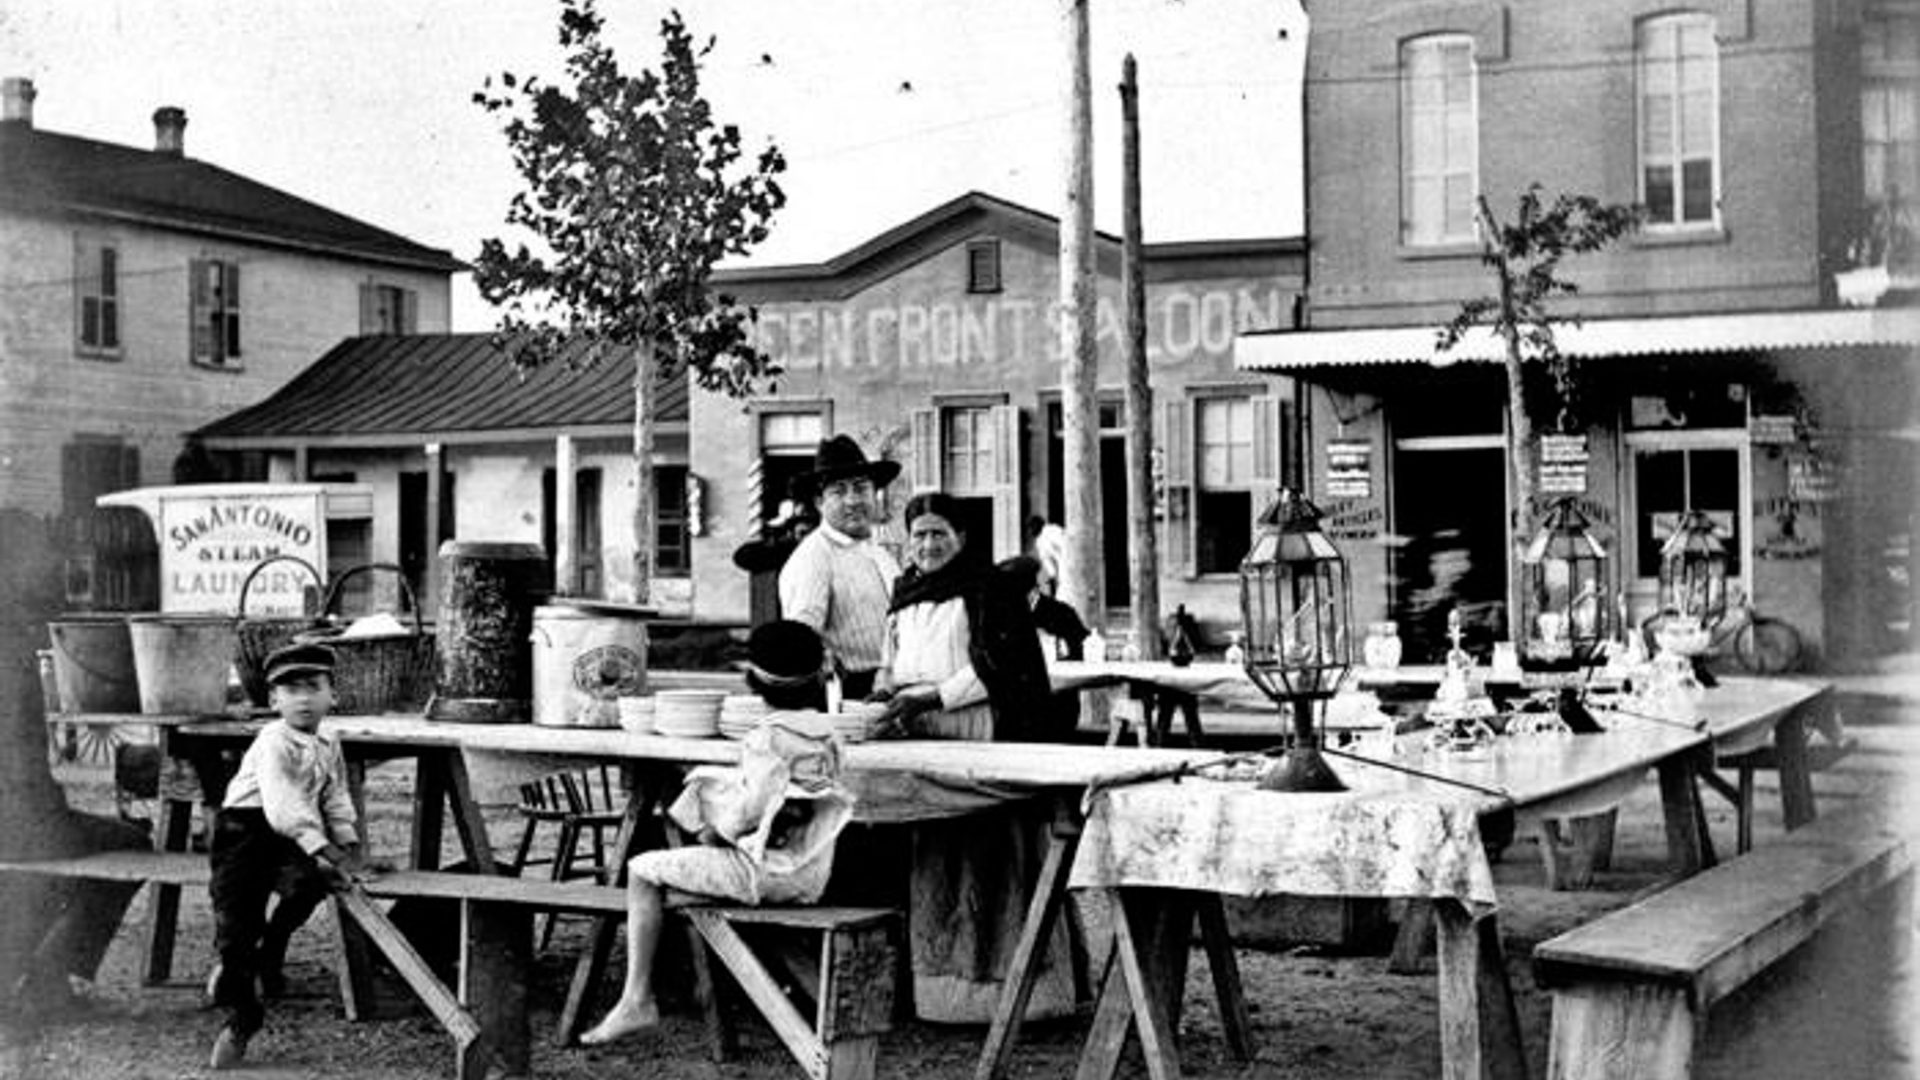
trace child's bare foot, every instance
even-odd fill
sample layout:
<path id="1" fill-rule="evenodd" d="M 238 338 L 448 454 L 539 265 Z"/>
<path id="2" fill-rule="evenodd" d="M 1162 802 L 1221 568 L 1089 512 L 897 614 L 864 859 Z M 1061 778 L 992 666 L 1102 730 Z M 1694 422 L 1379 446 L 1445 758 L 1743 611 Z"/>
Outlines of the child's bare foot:
<path id="1" fill-rule="evenodd" d="M 660 1019 L 657 1005 L 651 1003 L 631 1004 L 623 1000 L 617 1003 L 598 1025 L 581 1035 L 580 1043 L 589 1046 L 606 1044 L 657 1026 Z"/>

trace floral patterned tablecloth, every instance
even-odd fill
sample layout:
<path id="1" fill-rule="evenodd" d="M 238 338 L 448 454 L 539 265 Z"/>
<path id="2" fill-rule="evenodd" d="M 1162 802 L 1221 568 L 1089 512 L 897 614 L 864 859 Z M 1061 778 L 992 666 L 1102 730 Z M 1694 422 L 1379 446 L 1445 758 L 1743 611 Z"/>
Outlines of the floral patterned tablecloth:
<path id="1" fill-rule="evenodd" d="M 1069 886 L 1073 887 L 1148 886 L 1252 896 L 1283 894 L 1354 897 L 1398 897 L 1459 900 L 1478 913 L 1495 907 L 1493 880 L 1480 837 L 1474 800 L 1384 798 L 1364 795 L 1263 792 L 1246 781 L 1189 777 L 1105 789 L 1090 805 Z"/>

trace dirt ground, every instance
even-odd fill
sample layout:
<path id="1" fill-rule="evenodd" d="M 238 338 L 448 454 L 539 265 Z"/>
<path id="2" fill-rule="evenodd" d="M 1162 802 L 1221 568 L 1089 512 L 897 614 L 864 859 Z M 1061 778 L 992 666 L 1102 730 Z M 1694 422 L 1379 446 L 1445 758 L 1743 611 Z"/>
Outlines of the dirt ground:
<path id="1" fill-rule="evenodd" d="M 1344 955 L 1322 946 L 1243 948 L 1237 953 L 1253 1019 L 1256 1059 L 1237 1063 L 1226 1051 L 1203 952 L 1194 952 L 1179 1040 L 1185 1075 L 1193 1078 L 1310 1077 L 1331 1080 L 1409 1080 L 1437 1075 L 1439 1051 L 1433 976 L 1390 974 L 1383 955 Z M 80 1009 L 36 1031 L 0 1042 L 0 1077 L 37 1080 L 201 1077 L 219 1015 L 202 1007 L 199 984 L 210 962 L 211 921 L 204 892 L 186 892 L 173 981 L 163 986 L 141 987 L 137 972 L 140 918 L 129 919 Z M 274 1005 L 243 1076 L 352 1077 L 358 1080 L 441 1080 L 451 1074 L 451 1044 L 423 1011 L 399 1001 L 394 1017 L 350 1024 L 339 1013 L 328 958 L 335 927 L 324 909 L 295 940 L 288 971 L 291 996 Z M 1663 868 L 1664 842 L 1656 793 L 1651 783 L 1621 809 L 1613 867 L 1582 892 L 1548 892 L 1533 839 L 1519 837 L 1493 867 L 1501 900 L 1500 921 L 1532 1076 L 1544 1076 L 1549 1000 L 1532 983 L 1527 958 L 1533 944 L 1621 905 L 1657 883 Z M 743 1053 L 735 1063 L 708 1062 L 698 1013 L 683 999 L 657 1033 L 606 1049 L 559 1048 L 550 1039 L 573 959 L 584 940 L 584 921 L 567 920 L 538 959 L 532 990 L 535 1077 L 641 1076 L 675 1080 L 791 1078 L 800 1072 L 765 1027 L 745 1022 Z M 1913 780 L 1920 772 L 1920 706 L 1890 698 L 1847 698 L 1847 723 L 1859 745 L 1839 764 L 1815 777 L 1822 815 L 1867 807 L 1901 829 L 1920 853 L 1920 804 Z M 908 1024 L 882 1038 L 879 1076 L 947 1080 L 971 1077 L 983 1030 Z M 1036 1078 L 1071 1076 L 1087 1028 L 1081 1017 L 1025 1029 L 1010 1075 Z M 370 815 L 376 849 L 401 851 L 410 766 L 390 764 L 370 774 Z M 1892 1078 L 1920 1076 L 1910 1040 L 1850 1057 L 1839 1075 Z M 75 806 L 112 813 L 110 777 L 100 765 L 65 765 L 56 770 Z M 1762 773 L 1757 843 L 1780 836 L 1778 791 Z M 1734 826 L 1730 806 L 1707 795 L 1716 847 L 1731 851 Z M 1915 1000 L 1910 969 L 1902 985 L 1870 988 L 1865 996 L 1879 1006 Z M 489 810 L 496 843 L 505 846 L 519 831 L 510 807 Z M 1123 1075 L 1142 1075 L 1136 1055 L 1123 1068 Z M 1746 1066 L 1745 1075 L 1796 1075 Z M 1911 1015 L 1905 1031 L 1920 1030 L 1920 1015 Z"/>

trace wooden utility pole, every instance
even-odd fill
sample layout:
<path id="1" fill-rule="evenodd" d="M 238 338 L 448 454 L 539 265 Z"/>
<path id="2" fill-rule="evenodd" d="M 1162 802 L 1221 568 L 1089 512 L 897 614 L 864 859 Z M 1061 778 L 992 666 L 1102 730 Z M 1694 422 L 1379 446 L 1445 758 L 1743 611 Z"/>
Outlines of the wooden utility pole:
<path id="1" fill-rule="evenodd" d="M 1162 653 L 1159 626 L 1158 558 L 1153 516 L 1154 500 L 1151 463 L 1153 398 L 1146 353 L 1146 312 L 1143 255 L 1140 136 L 1136 60 L 1130 53 L 1124 59 L 1120 93 L 1122 108 L 1123 168 L 1122 291 L 1125 308 L 1126 396 L 1126 459 L 1129 518 L 1129 573 L 1132 627 L 1144 659 L 1159 659 Z"/>
<path id="2" fill-rule="evenodd" d="M 1066 142 L 1068 149 L 1067 180 L 1060 232 L 1060 337 L 1062 362 L 1063 458 L 1065 517 L 1068 551 L 1059 595 L 1090 627 L 1100 631 L 1105 625 L 1101 487 L 1097 409 L 1096 272 L 1093 243 L 1092 123 L 1089 0 L 1064 0 L 1070 54 Z"/>

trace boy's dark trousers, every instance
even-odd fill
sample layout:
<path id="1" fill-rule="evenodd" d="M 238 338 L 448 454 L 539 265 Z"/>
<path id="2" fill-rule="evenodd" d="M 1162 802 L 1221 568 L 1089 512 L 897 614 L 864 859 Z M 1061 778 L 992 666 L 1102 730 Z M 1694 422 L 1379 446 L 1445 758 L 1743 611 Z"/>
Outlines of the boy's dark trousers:
<path id="1" fill-rule="evenodd" d="M 331 890 L 316 861 L 269 825 L 261 808 L 223 808 L 217 813 L 210 847 L 211 875 L 210 891 L 220 975 L 214 987 L 214 1003 L 227 1009 L 229 1023 L 240 1036 L 250 1036 L 261 1028 L 265 1014 L 254 980 L 262 975 L 277 982 L 290 938 Z M 269 898 L 277 893 L 280 898 L 269 919 L 266 911 Z"/>

